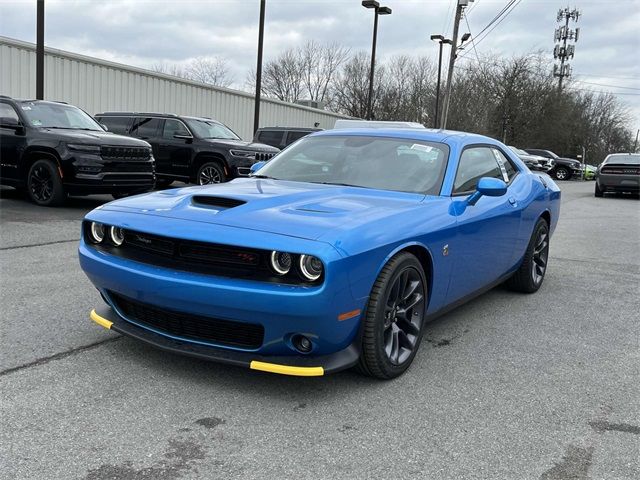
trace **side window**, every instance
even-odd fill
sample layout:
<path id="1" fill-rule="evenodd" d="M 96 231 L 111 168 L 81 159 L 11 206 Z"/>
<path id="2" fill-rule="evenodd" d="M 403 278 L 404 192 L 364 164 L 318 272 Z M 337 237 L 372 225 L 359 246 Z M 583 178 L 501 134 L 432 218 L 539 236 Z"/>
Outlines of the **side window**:
<path id="1" fill-rule="evenodd" d="M 514 166 L 510 159 L 509 159 L 500 151 L 496 149 L 492 149 L 498 163 L 502 171 L 505 183 L 509 183 L 517 173 L 517 170 Z"/>
<path id="2" fill-rule="evenodd" d="M 160 123 L 160 119 L 152 117 L 137 117 L 135 120 L 131 130 L 131 134 L 141 138 L 147 138 L 156 137 L 158 129 Z"/>
<path id="3" fill-rule="evenodd" d="M 296 131 L 292 132 L 287 133 L 287 139 L 285 143 L 287 146 L 301 138 L 302 138 L 310 133 L 309 132 L 301 131 Z"/>
<path id="4" fill-rule="evenodd" d="M 17 122 L 19 122 L 20 121 L 18 116 L 16 112 L 12 106 L 8 104 L 4 103 L 0 103 L 0 117 L 13 119 Z"/>
<path id="5" fill-rule="evenodd" d="M 164 125 L 162 136 L 165 139 L 173 139 L 174 135 L 178 135 L 191 136 L 191 134 L 186 127 L 181 121 L 172 119 L 166 119 Z"/>
<path id="6" fill-rule="evenodd" d="M 492 177 L 504 180 L 503 172 L 493 152 L 493 149 L 488 147 L 472 147 L 463 151 L 460 160 L 454 183 L 454 194 L 470 192 L 474 191 L 480 178 L 485 177 Z"/>
<path id="7" fill-rule="evenodd" d="M 281 144 L 283 137 L 283 131 L 266 130 L 268 131 L 263 131 L 259 133 L 258 138 L 259 142 L 269 145 L 277 147 Z"/>
<path id="8" fill-rule="evenodd" d="M 107 117 L 97 117 L 97 121 L 107 126 L 108 130 L 113 133 L 120 134 L 128 135 L 128 128 L 131 122 L 131 117 Z"/>

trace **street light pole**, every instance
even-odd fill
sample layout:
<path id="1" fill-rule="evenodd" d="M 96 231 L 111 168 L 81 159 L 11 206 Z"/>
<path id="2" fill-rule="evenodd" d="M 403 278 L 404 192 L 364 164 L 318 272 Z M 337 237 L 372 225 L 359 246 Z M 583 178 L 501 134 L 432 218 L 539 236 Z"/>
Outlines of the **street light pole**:
<path id="1" fill-rule="evenodd" d="M 440 90 L 441 80 L 442 54 L 443 52 L 443 44 L 450 44 L 452 43 L 450 39 L 446 39 L 441 35 L 431 35 L 430 39 L 434 41 L 438 41 L 439 45 L 439 50 L 438 71 L 436 91 L 434 124 L 433 127 L 438 129 L 439 109 Z"/>
<path id="2" fill-rule="evenodd" d="M 261 0 L 260 7 L 259 35 L 258 44 L 258 50 L 256 74 L 256 87 L 254 113 L 254 126 L 253 133 L 255 133 L 259 127 L 260 106 L 261 88 L 262 67 L 263 53 L 264 28 L 265 18 L 265 8 L 266 0 Z"/>
<path id="3" fill-rule="evenodd" d="M 377 39 L 378 17 L 380 15 L 390 15 L 393 11 L 388 7 L 380 7 L 379 2 L 372 0 L 362 0 L 362 6 L 369 9 L 374 9 L 374 18 L 373 39 L 372 44 L 371 65 L 369 75 L 369 88 L 367 100 L 367 109 L 366 114 L 367 120 L 372 120 L 372 108 L 373 88 L 374 80 L 375 60 Z"/>
<path id="4" fill-rule="evenodd" d="M 45 5 L 44 0 L 37 0 L 37 5 L 36 50 L 36 99 L 40 100 L 44 100 L 44 39 L 45 17 Z"/>

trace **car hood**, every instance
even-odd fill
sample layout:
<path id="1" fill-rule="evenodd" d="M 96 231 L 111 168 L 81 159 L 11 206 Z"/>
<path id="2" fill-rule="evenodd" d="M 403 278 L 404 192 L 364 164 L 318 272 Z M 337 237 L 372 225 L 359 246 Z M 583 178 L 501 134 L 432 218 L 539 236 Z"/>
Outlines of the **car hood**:
<path id="1" fill-rule="evenodd" d="M 229 183 L 199 187 L 189 187 L 155 192 L 114 201 L 101 207 L 105 210 L 127 212 L 208 223 L 278 234 L 319 241 L 326 234 L 347 225 L 350 229 L 415 208 L 425 199 L 425 195 L 360 188 L 263 179 L 237 179 Z"/>
<path id="2" fill-rule="evenodd" d="M 146 141 L 126 136 L 116 134 L 104 131 L 89 131 L 73 129 L 62 129 L 42 128 L 41 132 L 49 135 L 53 138 L 71 143 L 91 145 L 104 145 L 127 146 L 136 146 L 151 147 Z"/>
<path id="3" fill-rule="evenodd" d="M 253 142 L 249 142 L 241 140 L 225 139 L 202 139 L 208 142 L 214 143 L 217 145 L 223 145 L 229 148 L 240 148 L 249 150 L 254 151 L 263 152 L 276 153 L 280 151 L 279 149 L 265 144 Z"/>

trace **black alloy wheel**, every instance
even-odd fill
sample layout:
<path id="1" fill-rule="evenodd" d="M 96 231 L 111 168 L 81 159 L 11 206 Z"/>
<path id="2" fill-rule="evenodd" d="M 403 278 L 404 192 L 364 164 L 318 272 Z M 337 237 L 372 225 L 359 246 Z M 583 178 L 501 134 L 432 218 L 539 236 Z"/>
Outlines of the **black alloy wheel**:
<path id="1" fill-rule="evenodd" d="M 213 162 L 209 162 L 201 166 L 198 171 L 196 180 L 199 185 L 205 185 L 221 183 L 226 181 L 226 176 L 222 167 L 217 163 Z"/>
<path id="2" fill-rule="evenodd" d="M 525 293 L 534 293 L 541 287 L 547 270 L 549 255 L 549 226 L 544 218 L 539 218 L 534 228 L 534 230 L 520 266 L 513 276 L 507 280 L 506 285 L 512 290 Z"/>
<path id="3" fill-rule="evenodd" d="M 375 283 L 370 296 L 363 327 L 362 351 L 358 367 L 361 372 L 377 378 L 388 379 L 396 377 L 403 373 L 411 364 L 419 346 L 422 334 L 427 296 L 426 278 L 421 265 L 415 256 L 407 252 L 402 252 L 391 259 L 383 269 Z"/>
<path id="4" fill-rule="evenodd" d="M 43 206 L 54 206 L 62 204 L 65 198 L 65 194 L 61 179 L 56 165 L 52 161 L 42 159 L 33 163 L 27 175 L 27 191 L 29 196 L 34 203 Z"/>
<path id="5" fill-rule="evenodd" d="M 557 180 L 567 180 L 569 179 L 571 175 L 567 168 L 563 167 L 557 167 L 555 172 L 555 176 Z"/>

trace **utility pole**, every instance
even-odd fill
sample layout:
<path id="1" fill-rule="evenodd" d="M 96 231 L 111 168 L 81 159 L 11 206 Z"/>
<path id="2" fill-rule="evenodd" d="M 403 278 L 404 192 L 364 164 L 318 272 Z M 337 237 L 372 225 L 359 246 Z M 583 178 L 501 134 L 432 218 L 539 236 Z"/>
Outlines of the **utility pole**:
<path id="1" fill-rule="evenodd" d="M 440 129 L 446 129 L 450 102 L 452 82 L 455 61 L 457 53 L 459 25 L 462 15 L 464 9 L 469 3 L 475 0 L 457 0 L 457 5 L 454 23 L 454 27 L 452 39 L 452 45 L 450 55 L 446 88 L 443 103 L 441 124 Z"/>
<path id="2" fill-rule="evenodd" d="M 579 36 L 580 28 L 573 30 L 569 29 L 569 21 L 573 20 L 577 22 L 581 14 L 578 9 L 571 10 L 567 7 L 558 11 L 557 18 L 557 22 L 565 21 L 564 25 L 557 28 L 554 33 L 554 40 L 563 44 L 557 43 L 554 48 L 554 59 L 560 59 L 560 65 L 554 64 L 553 75 L 559 78 L 558 86 L 558 90 L 562 91 L 563 78 L 571 76 L 572 71 L 571 67 L 567 62 L 569 58 L 573 58 L 575 51 L 575 45 L 572 44 L 568 45 L 566 41 L 571 40 L 577 42 Z"/>
<path id="3" fill-rule="evenodd" d="M 44 100 L 44 39 L 45 17 L 45 4 L 44 0 L 37 0 L 37 10 L 36 55 L 36 99 L 40 100 Z"/>
<path id="4" fill-rule="evenodd" d="M 633 152 L 635 153 L 637 152 L 638 140 L 640 132 L 640 129 L 638 129 L 637 132 L 634 144 Z"/>
<path id="5" fill-rule="evenodd" d="M 258 44 L 258 52 L 256 74 L 256 87 L 254 113 L 254 126 L 253 133 L 255 133 L 259 127 L 260 106 L 261 90 L 262 65 L 263 55 L 264 26 L 265 20 L 265 8 L 266 0 L 261 0 L 260 7 L 259 35 Z"/>

